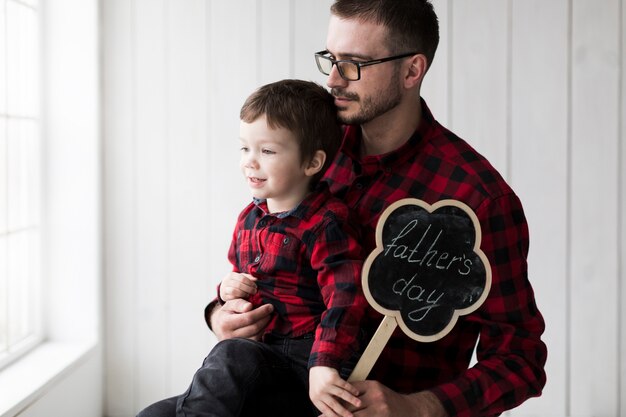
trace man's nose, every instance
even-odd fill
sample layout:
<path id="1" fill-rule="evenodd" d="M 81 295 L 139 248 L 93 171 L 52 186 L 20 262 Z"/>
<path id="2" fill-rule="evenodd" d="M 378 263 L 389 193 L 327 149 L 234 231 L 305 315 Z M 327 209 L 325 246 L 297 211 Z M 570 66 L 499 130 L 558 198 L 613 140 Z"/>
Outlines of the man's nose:
<path id="1" fill-rule="evenodd" d="M 341 76 L 337 67 L 337 65 L 333 65 L 328 76 L 327 81 L 327 86 L 330 88 L 342 87 L 346 87 L 348 83 L 348 81 L 344 80 Z"/>

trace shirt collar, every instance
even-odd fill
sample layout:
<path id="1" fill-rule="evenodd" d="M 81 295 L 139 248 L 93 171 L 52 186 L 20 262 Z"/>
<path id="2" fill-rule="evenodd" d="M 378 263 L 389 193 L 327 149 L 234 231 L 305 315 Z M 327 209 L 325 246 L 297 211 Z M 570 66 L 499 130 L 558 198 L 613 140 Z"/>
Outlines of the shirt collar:
<path id="1" fill-rule="evenodd" d="M 320 209 L 321 207 L 331 195 L 327 183 L 322 181 L 317 186 L 315 190 L 307 195 L 304 200 L 300 202 L 297 206 L 290 210 L 276 213 L 270 213 L 268 208 L 266 199 L 253 198 L 253 202 L 257 208 L 261 210 L 263 214 L 275 217 L 279 219 L 283 219 L 292 216 L 301 219 L 307 219 Z"/>
<path id="2" fill-rule="evenodd" d="M 260 199 L 253 196 L 253 203 L 265 214 L 263 215 L 268 215 L 276 217 L 280 219 L 285 218 L 291 215 L 296 212 L 301 203 L 297 206 L 291 210 L 282 212 L 274 213 L 269 212 L 266 199 Z"/>
<path id="3" fill-rule="evenodd" d="M 359 125 L 352 125 L 346 126 L 342 151 L 357 163 L 358 174 L 370 175 L 377 171 L 392 172 L 395 166 L 403 165 L 407 161 L 413 159 L 420 150 L 424 144 L 423 139 L 429 137 L 429 132 L 436 124 L 432 114 L 425 101 L 421 98 L 422 113 L 422 117 L 418 128 L 406 143 L 399 148 L 386 154 L 360 157 L 361 135 L 361 130 Z"/>

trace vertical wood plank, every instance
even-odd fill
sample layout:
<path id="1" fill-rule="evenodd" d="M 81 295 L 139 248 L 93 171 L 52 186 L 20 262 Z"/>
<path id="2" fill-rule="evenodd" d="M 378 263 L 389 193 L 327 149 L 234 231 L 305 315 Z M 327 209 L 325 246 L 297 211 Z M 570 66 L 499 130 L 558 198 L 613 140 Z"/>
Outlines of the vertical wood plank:
<path id="1" fill-rule="evenodd" d="M 142 407 L 166 396 L 169 341 L 171 337 L 168 327 L 163 325 L 168 321 L 168 294 L 170 285 L 168 281 L 168 178 L 167 107 L 166 51 L 167 5 L 165 0 L 135 0 L 135 21 L 134 86 L 136 151 L 135 164 L 137 189 L 134 197 L 136 201 L 136 224 L 137 236 L 136 259 L 137 272 L 136 277 L 137 350 L 135 360 L 137 371 L 136 389 L 137 403 Z"/>
<path id="2" fill-rule="evenodd" d="M 529 278 L 534 288 L 537 302 L 547 324 L 544 340 L 548 346 L 549 358 L 545 368 L 549 378 L 541 398 L 530 400 L 514 411 L 511 415 L 566 415 L 567 381 L 568 320 L 567 312 L 567 230 L 568 108 L 568 1 L 564 0 L 547 2 L 540 0 L 529 0 L 521 2 L 513 2 L 512 19 L 511 159 L 511 183 L 523 202 L 530 230 Z"/>
<path id="3" fill-rule="evenodd" d="M 209 128 L 209 177 L 210 181 L 209 222 L 210 241 L 209 246 L 209 261 L 210 295 L 214 297 L 216 287 L 225 273 L 231 269 L 227 259 L 227 253 L 238 214 L 251 198 L 243 182 L 239 168 L 239 111 L 245 99 L 257 86 L 258 63 L 252 57 L 257 57 L 256 44 L 250 40 L 258 36 L 256 2 L 252 0 L 245 0 L 236 2 L 211 2 L 209 30 L 209 45 L 211 60 L 209 70 L 209 109 L 211 116 L 211 122 Z"/>
<path id="4" fill-rule="evenodd" d="M 294 23 L 291 18 L 293 11 L 291 0 L 257 0 L 259 4 L 258 16 L 259 20 L 258 25 L 259 34 L 256 38 L 258 42 L 257 49 L 258 53 L 257 60 L 259 68 L 258 86 L 287 78 L 294 78 L 293 71 L 293 47 L 294 40 L 292 34 Z"/>
<path id="5" fill-rule="evenodd" d="M 170 337 L 168 341 L 170 350 L 169 389 L 170 394 L 178 394 L 186 389 L 195 371 L 208 351 L 208 331 L 203 319 L 203 310 L 215 288 L 208 285 L 209 269 L 209 217 L 213 215 L 209 208 L 209 198 L 217 198 L 213 185 L 218 177 L 209 177 L 209 145 L 216 154 L 221 154 L 224 147 L 225 134 L 209 137 L 208 132 L 208 97 L 207 80 L 210 75 L 207 57 L 207 8 L 210 4 L 203 0 L 191 0 L 186 2 L 168 1 L 169 15 L 167 35 L 168 55 L 167 67 L 169 164 L 170 174 L 167 186 L 170 190 L 169 208 L 170 212 L 169 269 L 169 313 L 168 322 L 163 324 L 169 328 Z M 247 58 L 234 48 L 230 55 L 219 52 L 212 57 L 218 65 L 230 70 L 244 65 Z M 222 34 L 215 39 L 226 47 L 234 47 L 228 42 L 222 42 L 229 37 Z M 229 90 L 238 81 L 231 79 L 226 82 Z"/>
<path id="6" fill-rule="evenodd" d="M 451 129 L 465 139 L 490 161 L 505 176 L 507 171 L 507 140 L 508 130 L 507 126 L 508 54 L 508 1 L 496 0 L 473 0 L 475 1 L 452 2 L 452 53 L 451 104 Z"/>
<path id="7" fill-rule="evenodd" d="M 327 77 L 319 72 L 315 63 L 314 57 L 314 53 L 325 48 L 327 31 L 330 14 L 330 10 L 331 0 L 317 0 L 313 2 L 308 0 L 292 0 L 294 4 L 293 32 L 294 40 L 294 77 L 305 80 L 315 81 L 321 85 L 325 86 Z"/>
<path id="8" fill-rule="evenodd" d="M 449 34 L 452 24 L 451 7 L 449 6 L 450 0 L 433 0 L 432 2 L 438 17 L 439 21 L 440 42 L 433 61 L 424 79 L 421 92 L 422 96 L 426 101 L 435 118 L 445 126 L 449 126 L 450 121 L 448 116 L 449 108 L 449 85 L 450 67 L 449 56 L 452 48 Z"/>
<path id="9" fill-rule="evenodd" d="M 3 169 L 0 169 L 0 204 L 0 243 L 0 273 L 4 277 L 0 282 L 0 302 L 4 306 L 7 306 L 9 301 L 8 284 L 5 277 L 8 277 L 8 249 L 6 233 L 8 229 L 7 218 L 8 211 L 7 186 L 8 177 L 6 168 L 8 163 L 7 140 L 7 124 L 4 115 L 0 117 L 0 165 Z M 6 307 L 0 309 L 0 350 L 5 352 L 8 347 L 8 313 Z M 1 78 L 0 84 L 4 84 L 4 78 Z M 0 11 L 0 19 L 3 19 L 2 11 Z M 0 2 L 0 7 L 4 7 L 4 3 Z M 4 41 L 0 33 L 0 42 Z M 0 47 L 0 54 L 3 53 L 1 44 Z M 4 110 L 0 105 L 0 113 Z M 0 93 L 3 91 L 0 86 Z"/>
<path id="10" fill-rule="evenodd" d="M 621 199 L 618 213 L 620 217 L 621 231 L 620 246 L 621 252 L 619 269 L 620 273 L 619 280 L 621 289 L 621 293 L 619 307 L 621 314 L 619 318 L 620 322 L 620 365 L 621 365 L 619 377 L 620 394 L 619 407 L 619 416 L 626 416 L 626 307 L 623 302 L 626 298 L 626 41 L 624 38 L 626 35 L 626 4 L 623 0 L 619 3 L 622 11 L 620 26 L 621 59 L 620 66 L 621 102 L 620 100 L 621 112 L 619 130 L 619 146 L 621 150 L 619 167 L 620 179 L 620 193 Z"/>
<path id="11" fill-rule="evenodd" d="M 135 183 L 134 152 L 133 62 L 134 44 L 133 2 L 125 0 L 111 0 L 102 3 L 101 7 L 103 18 L 103 113 L 104 191 L 104 258 L 105 268 L 104 297 L 106 317 L 105 321 L 106 399 L 105 415 L 112 417 L 130 416 L 135 412 L 135 370 L 136 332 L 134 306 L 136 293 L 134 284 L 135 276 L 136 243 L 134 208 Z"/>
<path id="12" fill-rule="evenodd" d="M 6 42 L 7 38 L 7 31 L 6 0 L 0 1 L 0 24 L 2 28 L 0 31 L 0 114 L 5 115 L 7 111 L 7 95 L 8 91 L 7 80 L 7 46 Z"/>
<path id="13" fill-rule="evenodd" d="M 619 53 L 619 0 L 596 1 L 586 0 L 574 0 L 572 12 L 572 86 L 571 239 L 571 350 L 571 412 L 580 415 L 616 415 L 618 411 L 618 364 L 617 309 L 618 300 L 617 263 L 617 197 L 618 193 L 617 174 L 618 153 Z"/>

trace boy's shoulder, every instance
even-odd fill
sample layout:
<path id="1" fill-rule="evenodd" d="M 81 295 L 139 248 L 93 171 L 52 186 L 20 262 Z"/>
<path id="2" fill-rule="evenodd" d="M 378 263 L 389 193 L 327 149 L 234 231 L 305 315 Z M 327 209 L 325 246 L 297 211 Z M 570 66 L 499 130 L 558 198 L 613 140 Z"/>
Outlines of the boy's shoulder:
<path id="1" fill-rule="evenodd" d="M 313 197 L 317 202 L 315 205 L 316 209 L 311 209 L 306 218 L 307 219 L 301 226 L 308 227 L 311 233 L 321 235 L 326 234 L 329 230 L 338 231 L 356 237 L 360 235 L 360 229 L 357 225 L 355 216 L 343 200 L 337 197 L 330 192 L 326 184 L 322 189 L 317 188 L 316 193 Z"/>
<path id="2" fill-rule="evenodd" d="M 311 193 L 305 201 L 307 204 L 308 217 L 313 218 L 313 217 L 322 218 L 330 217 L 339 220 L 346 220 L 349 216 L 349 210 L 346 204 L 340 199 L 332 194 L 326 182 L 322 182 L 316 190 Z"/>

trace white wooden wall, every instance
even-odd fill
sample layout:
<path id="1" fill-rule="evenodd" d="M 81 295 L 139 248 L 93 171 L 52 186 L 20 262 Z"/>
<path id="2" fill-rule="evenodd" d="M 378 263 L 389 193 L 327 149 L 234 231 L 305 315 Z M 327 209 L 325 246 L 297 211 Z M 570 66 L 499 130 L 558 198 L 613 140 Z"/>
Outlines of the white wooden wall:
<path id="1" fill-rule="evenodd" d="M 243 100 L 255 88 L 270 81 L 293 77 L 323 82 L 311 55 L 325 46 L 329 1 L 287 0 L 102 0 L 105 228 L 106 416 L 127 417 L 153 401 L 182 392 L 214 340 L 205 327 L 201 312 L 227 269 L 226 251 L 236 215 L 249 198 L 237 168 L 238 113 Z M 508 414 L 515 416 L 626 416 L 626 311 L 620 300 L 626 300 L 626 150 L 623 131 L 626 118 L 626 3 L 618 0 L 434 0 L 440 19 L 442 41 L 422 92 L 438 119 L 477 147 L 505 175 L 523 200 L 531 231 L 530 276 L 547 323 L 545 339 L 549 347 L 548 382 L 543 395 Z"/>

